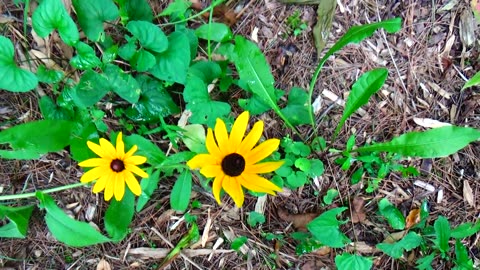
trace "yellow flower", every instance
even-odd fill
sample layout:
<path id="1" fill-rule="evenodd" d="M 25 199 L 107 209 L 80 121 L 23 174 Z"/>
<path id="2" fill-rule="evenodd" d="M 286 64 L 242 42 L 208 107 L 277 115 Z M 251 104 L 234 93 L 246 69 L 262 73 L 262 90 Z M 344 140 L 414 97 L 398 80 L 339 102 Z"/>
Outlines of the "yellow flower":
<path id="1" fill-rule="evenodd" d="M 84 173 L 80 180 L 82 183 L 86 183 L 97 180 L 93 188 L 93 192 L 97 193 L 105 189 L 104 198 L 108 202 L 114 194 L 116 201 L 122 200 L 125 190 L 125 182 L 132 193 L 138 196 L 141 194 L 141 188 L 133 173 L 143 178 L 149 175 L 137 166 L 146 162 L 146 157 L 133 155 L 137 150 L 136 144 L 125 154 L 124 143 L 122 139 L 122 133 L 120 132 L 117 137 L 116 144 L 116 148 L 107 140 L 101 137 L 99 145 L 89 141 L 87 142 L 87 146 L 96 154 L 101 158 L 92 158 L 79 163 L 80 167 L 95 167 Z"/>
<path id="2" fill-rule="evenodd" d="M 277 139 L 269 139 L 263 142 L 254 148 L 261 136 L 263 131 L 263 121 L 259 121 L 255 123 L 249 134 L 244 138 L 249 119 L 249 112 L 244 112 L 236 119 L 229 136 L 225 124 L 221 119 L 216 119 L 216 124 L 213 131 L 209 127 L 206 138 L 206 147 L 209 154 L 198 154 L 186 163 L 192 169 L 200 168 L 200 173 L 209 178 L 214 176 L 213 187 L 213 194 L 217 202 L 221 205 L 220 192 L 222 188 L 232 197 L 237 207 L 242 207 L 244 200 L 244 193 L 242 187 L 255 192 L 260 192 L 275 195 L 275 191 L 281 191 L 281 188 L 277 186 L 268 180 L 257 174 L 271 172 L 281 167 L 284 161 L 274 161 L 261 163 L 257 163 L 264 159 L 278 148 L 280 141 Z"/>

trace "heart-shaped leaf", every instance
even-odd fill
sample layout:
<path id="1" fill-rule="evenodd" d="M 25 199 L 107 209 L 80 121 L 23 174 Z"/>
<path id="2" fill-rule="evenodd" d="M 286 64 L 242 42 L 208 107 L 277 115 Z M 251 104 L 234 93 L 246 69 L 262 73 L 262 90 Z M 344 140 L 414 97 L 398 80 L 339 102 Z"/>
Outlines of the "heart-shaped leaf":
<path id="1" fill-rule="evenodd" d="M 118 18 L 119 12 L 117 7 L 112 0 L 73 0 L 72 2 L 75 9 L 77 13 L 78 21 L 83 30 L 88 38 L 93 41 L 102 41 L 105 35 L 103 24 L 106 21 L 112 21 Z"/>
<path id="2" fill-rule="evenodd" d="M 53 31 L 57 29 L 62 40 L 67 44 L 73 47 L 79 39 L 79 34 L 78 29 L 74 22 L 66 10 L 61 0 L 43 0 L 34 12 L 32 16 L 32 22 L 35 32 L 41 37 L 46 37 Z"/>
<path id="3" fill-rule="evenodd" d="M 160 53 L 165 51 L 168 47 L 168 40 L 166 36 L 161 29 L 157 26 L 149 22 L 143 21 L 132 21 L 127 24 L 126 28 L 131 32 L 133 36 L 137 38 L 142 46 L 147 49 L 156 52 Z"/>

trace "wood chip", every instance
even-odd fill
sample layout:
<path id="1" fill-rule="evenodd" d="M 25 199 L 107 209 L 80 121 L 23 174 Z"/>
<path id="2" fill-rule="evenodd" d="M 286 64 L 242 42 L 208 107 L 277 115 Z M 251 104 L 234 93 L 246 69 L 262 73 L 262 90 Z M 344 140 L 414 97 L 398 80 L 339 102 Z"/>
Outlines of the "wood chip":
<path id="1" fill-rule="evenodd" d="M 475 199 L 474 197 L 472 188 L 470 186 L 469 182 L 466 180 L 464 180 L 463 183 L 463 195 L 464 199 L 468 204 L 469 206 L 474 207 L 475 207 Z"/>
<path id="2" fill-rule="evenodd" d="M 112 269 L 110 265 L 106 260 L 102 259 L 101 259 L 97 265 L 96 270 L 110 270 Z"/>
<path id="3" fill-rule="evenodd" d="M 452 95 L 452 94 L 448 92 L 443 89 L 438 85 L 432 82 L 428 82 L 428 85 L 436 92 L 443 97 L 447 99 L 450 99 Z"/>
<path id="4" fill-rule="evenodd" d="M 201 239 L 201 246 L 204 248 L 207 242 L 212 221 L 210 213 L 210 208 L 208 208 L 208 216 Z"/>
<path id="5" fill-rule="evenodd" d="M 420 118 L 414 117 L 413 119 L 416 124 L 423 127 L 430 128 L 435 128 L 447 126 L 451 126 L 451 124 L 450 123 L 440 122 L 440 121 L 428 118 Z"/>
<path id="6" fill-rule="evenodd" d="M 430 192 L 434 192 L 435 191 L 435 187 L 432 185 L 420 180 L 415 180 L 413 184 L 418 187 L 422 188 Z"/>

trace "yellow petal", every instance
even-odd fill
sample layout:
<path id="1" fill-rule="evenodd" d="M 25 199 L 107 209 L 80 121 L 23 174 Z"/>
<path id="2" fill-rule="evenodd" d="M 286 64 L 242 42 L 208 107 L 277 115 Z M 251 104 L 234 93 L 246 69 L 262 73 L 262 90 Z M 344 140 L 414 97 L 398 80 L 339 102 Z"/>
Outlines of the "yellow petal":
<path id="1" fill-rule="evenodd" d="M 115 187 L 115 177 L 116 173 L 112 171 L 108 176 L 106 185 L 104 193 L 104 199 L 105 201 L 109 201 L 113 196 L 114 191 Z"/>
<path id="2" fill-rule="evenodd" d="M 125 187 L 124 172 L 120 172 L 122 173 L 116 173 L 115 176 L 115 181 L 114 194 L 115 198 L 117 201 L 121 201 L 124 195 L 125 191 Z"/>
<path id="3" fill-rule="evenodd" d="M 137 151 L 138 147 L 135 145 L 124 155 L 124 159 L 128 159 L 130 157 Z"/>
<path id="4" fill-rule="evenodd" d="M 223 174 L 223 173 L 222 169 L 220 165 L 208 165 L 210 166 L 205 166 L 201 168 L 200 173 L 207 177 L 207 178 L 216 177 Z"/>
<path id="5" fill-rule="evenodd" d="M 220 176 L 218 176 L 214 179 L 212 187 L 212 192 L 218 204 L 220 205 L 222 204 L 221 201 L 220 194 L 223 182 L 223 180 L 225 177 L 224 173 Z"/>
<path id="6" fill-rule="evenodd" d="M 143 178 L 147 178 L 148 176 L 148 174 L 144 171 L 142 170 L 138 167 L 134 165 L 126 164 L 125 163 L 125 168 L 126 170 L 134 173 Z"/>
<path id="7" fill-rule="evenodd" d="M 78 165 L 81 167 L 91 167 L 106 166 L 110 164 L 111 160 L 102 158 L 93 158 L 80 162 Z"/>
<path id="8" fill-rule="evenodd" d="M 263 132 L 264 125 L 263 121 L 257 121 L 254 125 L 250 132 L 249 132 L 236 151 L 238 153 L 242 155 L 243 156 L 251 150 L 259 140 Z"/>
<path id="9" fill-rule="evenodd" d="M 245 160 L 247 165 L 249 165 L 257 163 L 257 162 L 262 160 L 267 157 L 271 154 L 278 148 L 280 141 L 279 139 L 268 139 L 244 155 Z"/>
<path id="10" fill-rule="evenodd" d="M 244 200 L 244 195 L 243 190 L 239 182 L 233 177 L 225 176 L 223 180 L 222 186 L 226 193 L 230 195 L 238 208 L 242 207 Z"/>
<path id="11" fill-rule="evenodd" d="M 212 129 L 210 128 L 209 127 L 207 131 L 206 142 L 206 146 L 207 150 L 211 155 L 216 157 L 219 159 L 223 158 L 223 156 L 219 149 L 217 144 L 216 144 Z"/>
<path id="12" fill-rule="evenodd" d="M 250 165 L 246 165 L 244 172 L 246 173 L 255 174 L 268 173 L 276 170 L 281 167 L 284 163 L 284 161 L 274 161 L 270 162 L 267 162 Z"/>
<path id="13" fill-rule="evenodd" d="M 100 146 L 108 158 L 115 159 L 117 158 L 116 151 L 115 147 L 107 140 L 103 138 L 100 138 L 99 143 L 100 141 Z"/>
<path id="14" fill-rule="evenodd" d="M 246 111 L 244 112 L 238 116 L 233 125 L 232 129 L 230 133 L 229 142 L 231 148 L 234 153 L 240 145 L 241 142 L 245 134 L 249 119 L 249 113 L 250 112 Z"/>
<path id="15" fill-rule="evenodd" d="M 128 187 L 132 192 L 134 194 L 137 196 L 138 196 L 142 193 L 141 188 L 141 187 L 138 182 L 134 175 L 130 172 L 128 171 L 124 171 L 125 179 L 126 183 Z"/>
<path id="16" fill-rule="evenodd" d="M 125 152 L 125 148 L 124 143 L 122 139 L 122 132 L 119 132 L 117 136 L 116 143 L 116 150 L 117 158 L 121 160 L 125 159 L 124 158 Z"/>
<path id="17" fill-rule="evenodd" d="M 92 192 L 94 193 L 98 193 L 103 190 L 105 189 L 107 182 L 110 176 L 109 175 L 114 172 L 112 172 L 105 175 L 104 175 L 97 180 L 93 188 Z"/>
<path id="18" fill-rule="evenodd" d="M 230 149 L 228 139 L 228 135 L 225 123 L 221 119 L 217 118 L 216 123 L 214 128 L 215 138 L 218 144 L 220 150 L 223 156 L 227 155 L 227 154 L 231 153 L 229 149 Z"/>
<path id="19" fill-rule="evenodd" d="M 195 156 L 187 162 L 187 167 L 188 165 L 190 169 L 196 169 L 204 167 L 204 166 L 217 165 L 220 163 L 216 162 L 217 159 L 211 155 L 209 154 L 198 154 Z"/>
<path id="20" fill-rule="evenodd" d="M 275 195 L 275 191 L 282 191 L 282 189 L 274 184 L 268 180 L 255 174 L 247 174 L 243 173 L 239 178 L 240 178 L 241 185 L 250 190 L 256 192 L 261 192 L 270 194 Z"/>
<path id="21" fill-rule="evenodd" d="M 109 173 L 110 169 L 107 167 L 102 166 L 100 167 L 96 167 L 91 169 L 82 175 L 81 179 L 79 180 L 83 183 L 88 183 L 99 178 L 104 175 Z"/>
<path id="22" fill-rule="evenodd" d="M 100 145 L 94 143 L 89 141 L 87 141 L 87 145 L 90 150 L 91 150 L 97 155 L 103 158 L 104 157 L 108 156 L 107 155 L 103 149 L 102 149 Z"/>
<path id="23" fill-rule="evenodd" d="M 124 159 L 124 163 L 126 164 L 139 165 L 145 163 L 147 160 L 147 158 L 142 156 L 131 156 L 129 157 Z"/>

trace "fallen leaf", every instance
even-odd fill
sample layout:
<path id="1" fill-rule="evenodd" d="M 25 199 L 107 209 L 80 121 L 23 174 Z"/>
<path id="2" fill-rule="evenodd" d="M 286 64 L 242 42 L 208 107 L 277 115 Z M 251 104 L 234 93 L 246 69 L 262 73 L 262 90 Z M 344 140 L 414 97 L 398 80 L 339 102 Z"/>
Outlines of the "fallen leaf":
<path id="1" fill-rule="evenodd" d="M 471 207 L 475 207 L 475 201 L 472 188 L 470 186 L 468 181 L 466 180 L 464 180 L 463 183 L 463 193 L 464 199 Z"/>
<path id="2" fill-rule="evenodd" d="M 111 266 L 110 265 L 106 260 L 102 259 L 101 259 L 97 265 L 96 270 L 111 270 Z"/>
<path id="3" fill-rule="evenodd" d="M 421 218 L 420 217 L 420 209 L 412 209 L 409 213 L 407 217 L 406 218 L 406 229 L 408 229 L 415 225 L 419 223 Z"/>
<path id="4" fill-rule="evenodd" d="M 278 208 L 277 213 L 279 217 L 283 220 L 287 222 L 292 222 L 294 227 L 299 230 L 306 231 L 306 227 L 308 223 L 318 216 L 318 214 L 316 213 L 293 214 L 289 213 L 286 209 L 280 208 Z"/>
<path id="5" fill-rule="evenodd" d="M 352 202 L 351 213 L 351 219 L 353 223 L 361 223 L 365 222 L 366 218 L 366 215 L 364 211 L 364 204 L 365 202 L 363 198 L 361 197 L 355 197 Z"/>

